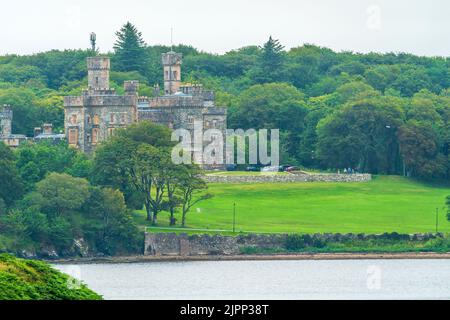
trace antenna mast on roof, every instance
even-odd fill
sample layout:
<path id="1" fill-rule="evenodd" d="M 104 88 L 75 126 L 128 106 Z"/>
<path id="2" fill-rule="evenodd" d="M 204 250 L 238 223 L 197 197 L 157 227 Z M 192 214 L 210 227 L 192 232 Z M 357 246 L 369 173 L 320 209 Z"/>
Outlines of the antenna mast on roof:
<path id="1" fill-rule="evenodd" d="M 96 49 L 96 35 L 93 31 L 90 35 L 90 41 L 92 49 L 92 51 L 94 51 L 95 53 Z"/>
<path id="2" fill-rule="evenodd" d="M 173 51 L 173 27 L 171 27 L 171 51 Z"/>

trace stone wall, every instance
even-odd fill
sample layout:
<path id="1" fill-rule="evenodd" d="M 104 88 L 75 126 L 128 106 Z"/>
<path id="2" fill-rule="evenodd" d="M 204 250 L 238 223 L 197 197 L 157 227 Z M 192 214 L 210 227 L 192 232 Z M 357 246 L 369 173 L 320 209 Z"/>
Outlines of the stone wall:
<path id="1" fill-rule="evenodd" d="M 180 255 L 184 256 L 191 255 L 229 255 L 240 254 L 240 247 L 248 247 L 269 248 L 282 247 L 286 240 L 287 235 L 283 234 L 272 234 L 268 235 L 248 234 L 235 236 L 211 235 L 205 234 L 197 235 L 193 235 L 169 233 L 145 233 L 145 244 L 144 255 Z"/>
<path id="2" fill-rule="evenodd" d="M 372 179 L 372 174 L 272 174 L 262 173 L 260 174 L 238 176 L 240 175 L 206 175 L 204 179 L 209 183 L 275 183 L 298 182 L 366 182 Z"/>
<path id="3" fill-rule="evenodd" d="M 288 234 L 244 234 L 236 236 L 212 235 L 205 234 L 193 235 L 169 233 L 145 233 L 145 240 L 144 255 L 153 255 L 190 256 L 205 255 L 233 255 L 240 254 L 242 248 L 272 249 L 285 249 Z M 320 234 L 304 235 L 304 237 L 309 237 L 311 241 L 328 242 L 342 242 L 358 240 L 389 240 L 396 241 L 400 240 L 415 241 L 426 241 L 438 237 L 442 237 L 442 234 L 406 234 L 388 233 L 376 235 L 374 234 L 347 234 Z"/>

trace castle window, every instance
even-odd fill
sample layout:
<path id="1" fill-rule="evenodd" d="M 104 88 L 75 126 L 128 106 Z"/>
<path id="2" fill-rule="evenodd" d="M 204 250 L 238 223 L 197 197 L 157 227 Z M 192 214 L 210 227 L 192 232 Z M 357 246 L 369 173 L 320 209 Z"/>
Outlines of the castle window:
<path id="1" fill-rule="evenodd" d="M 115 128 L 108 128 L 108 133 L 109 137 L 112 137 L 114 134 Z"/>
<path id="2" fill-rule="evenodd" d="M 125 124 L 126 120 L 126 114 L 122 113 L 124 114 L 121 114 L 121 123 L 124 124 Z"/>
<path id="3" fill-rule="evenodd" d="M 177 71 L 173 71 L 173 79 L 175 80 L 179 79 L 177 77 L 177 74 L 178 76 Z"/>
<path id="4" fill-rule="evenodd" d="M 96 76 L 95 81 L 95 82 L 98 87 L 99 83 L 99 78 L 97 77 Z"/>
<path id="5" fill-rule="evenodd" d="M 167 71 L 165 71 L 165 78 L 168 79 L 169 79 L 169 72 Z"/>
<path id="6" fill-rule="evenodd" d="M 78 141 L 78 130 L 76 129 L 69 129 L 68 132 L 68 141 L 70 145 L 77 145 Z"/>
<path id="7" fill-rule="evenodd" d="M 99 125 L 100 119 L 99 120 L 99 115 L 95 114 L 93 118 L 93 124 L 95 125 Z"/>
<path id="8" fill-rule="evenodd" d="M 77 122 L 77 116 L 76 114 L 72 114 L 70 119 L 70 123 L 72 124 L 76 124 Z"/>
<path id="9" fill-rule="evenodd" d="M 188 124 L 193 124 L 194 122 L 194 117 L 190 115 L 188 115 L 187 118 Z"/>
<path id="10" fill-rule="evenodd" d="M 114 123 L 115 121 L 115 115 L 116 114 L 112 113 L 110 115 L 110 123 Z"/>
<path id="11" fill-rule="evenodd" d="M 97 144 L 99 140 L 99 129 L 97 128 L 93 128 L 92 131 L 92 144 Z"/>
<path id="12" fill-rule="evenodd" d="M 91 124 L 91 118 L 88 114 L 86 118 L 87 124 Z"/>
<path id="13" fill-rule="evenodd" d="M 216 128 L 217 126 L 217 121 L 215 118 L 213 121 L 212 119 L 212 124 L 213 128 Z"/>

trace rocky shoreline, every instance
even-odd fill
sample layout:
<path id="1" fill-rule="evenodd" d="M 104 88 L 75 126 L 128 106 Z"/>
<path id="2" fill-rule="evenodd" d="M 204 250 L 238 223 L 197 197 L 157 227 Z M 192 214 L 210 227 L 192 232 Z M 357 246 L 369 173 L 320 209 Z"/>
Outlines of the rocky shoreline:
<path id="1" fill-rule="evenodd" d="M 372 260 L 381 259 L 450 259 L 450 252 L 445 253 L 427 252 L 419 252 L 411 253 L 406 253 L 314 253 L 278 254 L 265 255 L 261 254 L 247 255 L 208 255 L 186 256 L 171 255 L 161 256 L 146 256 L 142 255 L 136 256 L 94 257 L 60 259 L 52 260 L 45 260 L 50 263 L 55 264 L 85 264 L 108 263 L 134 263 L 157 262 L 176 262 L 199 261 L 235 261 L 280 260 L 361 260 L 368 259 Z"/>

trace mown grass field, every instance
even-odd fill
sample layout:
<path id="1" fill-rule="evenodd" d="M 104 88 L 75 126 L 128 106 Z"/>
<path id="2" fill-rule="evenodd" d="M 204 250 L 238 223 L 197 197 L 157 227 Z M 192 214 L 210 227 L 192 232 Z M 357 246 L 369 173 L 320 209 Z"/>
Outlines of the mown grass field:
<path id="1" fill-rule="evenodd" d="M 406 178 L 394 176 L 377 176 L 371 182 L 353 183 L 324 183 L 320 182 L 273 184 L 210 184 L 210 191 L 215 197 L 201 203 L 188 214 L 187 223 L 189 228 L 199 228 L 231 230 L 233 219 L 233 203 L 236 202 L 236 231 L 253 232 L 319 233 L 329 232 L 338 233 L 374 233 L 395 232 L 402 233 L 435 232 L 435 211 L 439 207 L 439 232 L 450 232 L 450 222 L 446 220 L 445 197 L 450 195 L 450 188 L 448 187 L 420 183 Z M 135 220 L 142 226 L 147 225 L 144 211 L 139 211 L 135 213 Z M 168 213 L 162 212 L 159 218 L 159 227 L 168 227 Z"/>

